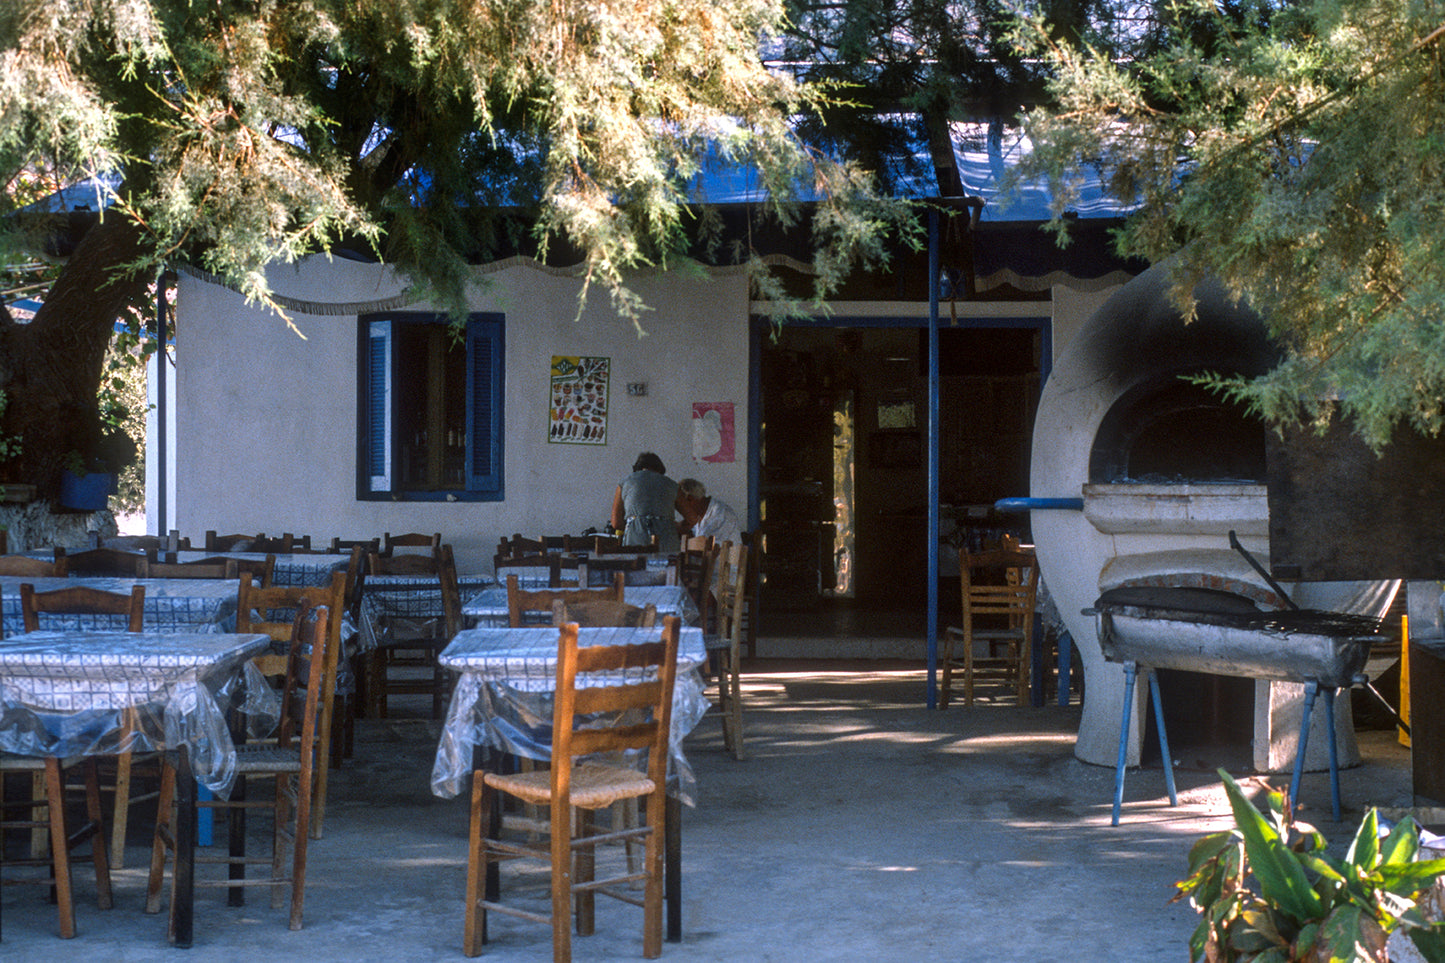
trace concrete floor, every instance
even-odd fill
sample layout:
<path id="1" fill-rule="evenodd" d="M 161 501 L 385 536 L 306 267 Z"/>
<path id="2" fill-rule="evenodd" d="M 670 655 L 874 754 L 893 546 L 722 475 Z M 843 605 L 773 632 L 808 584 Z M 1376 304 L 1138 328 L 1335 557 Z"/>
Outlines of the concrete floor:
<path id="1" fill-rule="evenodd" d="M 698 777 L 699 805 L 684 811 L 684 939 L 664 946 L 664 961 L 910 961 L 921 959 L 1101 963 L 1184 960 L 1195 916 L 1186 905 L 1169 903 L 1193 840 L 1230 824 L 1222 788 L 1212 771 L 1178 771 L 1180 806 L 1169 808 L 1158 767 L 1129 773 L 1122 826 L 1110 827 L 1113 771 L 1080 763 L 1071 753 L 1078 707 L 1018 708 L 1005 704 L 927 712 L 919 670 L 883 671 L 880 664 L 754 662 L 745 678 L 748 759 L 738 763 L 722 752 L 718 718 L 707 717 L 689 739 L 687 753 Z M 434 798 L 427 784 L 439 727 L 428 720 L 361 721 L 355 755 L 335 776 L 324 840 L 312 842 L 304 930 L 294 933 L 258 890 L 245 908 L 227 908 L 221 889 L 198 890 L 194 947 L 186 952 L 166 945 L 164 917 L 143 915 L 145 833 L 133 833 L 125 867 L 115 873 L 116 908 L 100 912 L 83 863 L 77 873 L 78 938 L 59 941 L 54 910 L 37 887 L 5 887 L 0 959 L 81 961 L 423 960 L 460 958 L 467 802 Z M 1329 822 L 1327 774 L 1305 776 L 1302 815 L 1342 847 L 1366 806 L 1406 808 L 1411 800 L 1409 757 L 1388 732 L 1361 733 L 1365 763 L 1343 774 L 1345 820 Z M 574 960 L 605 961 L 641 958 L 640 911 L 602 900 L 596 936 L 574 940 Z M 524 961 L 549 959 L 549 932 L 541 926 L 493 915 L 489 958 Z"/>

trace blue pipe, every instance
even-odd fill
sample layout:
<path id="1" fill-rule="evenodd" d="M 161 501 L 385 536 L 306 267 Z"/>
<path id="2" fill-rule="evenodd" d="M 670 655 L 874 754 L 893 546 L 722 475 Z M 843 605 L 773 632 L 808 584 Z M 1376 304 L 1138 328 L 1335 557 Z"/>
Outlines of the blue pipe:
<path id="1" fill-rule="evenodd" d="M 1083 499 L 1078 497 L 1033 498 L 1029 497 L 1015 497 L 997 500 L 994 504 L 995 509 L 1001 512 L 1018 512 L 1034 510 L 1072 510 L 1079 511 L 1083 509 Z"/>

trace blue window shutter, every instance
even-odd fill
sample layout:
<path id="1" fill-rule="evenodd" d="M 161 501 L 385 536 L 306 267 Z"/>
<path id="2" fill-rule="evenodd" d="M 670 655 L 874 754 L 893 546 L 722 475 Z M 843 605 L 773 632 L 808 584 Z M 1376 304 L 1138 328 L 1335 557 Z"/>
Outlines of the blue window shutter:
<path id="1" fill-rule="evenodd" d="M 366 404 L 364 434 L 365 444 L 364 475 L 370 492 L 387 492 L 391 487 L 391 321 L 373 321 L 368 324 L 366 370 Z"/>
<path id="2" fill-rule="evenodd" d="M 467 426 L 468 434 L 466 487 L 468 491 L 497 494 L 502 492 L 502 424 L 504 388 L 503 377 L 503 324 L 500 316 L 474 316 L 467 325 Z"/>

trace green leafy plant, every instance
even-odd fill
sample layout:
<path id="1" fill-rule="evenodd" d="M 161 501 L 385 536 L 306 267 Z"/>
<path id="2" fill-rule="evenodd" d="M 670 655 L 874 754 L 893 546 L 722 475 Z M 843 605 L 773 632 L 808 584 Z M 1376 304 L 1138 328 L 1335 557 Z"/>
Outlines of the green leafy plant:
<path id="1" fill-rule="evenodd" d="M 22 438 L 18 435 L 11 436 L 0 433 L 0 462 L 3 462 L 20 454 L 22 450 Z M 0 417 L 2 419 L 8 403 L 8 396 L 4 391 L 0 391 Z"/>
<path id="2" fill-rule="evenodd" d="M 1343 859 L 1327 856 L 1325 838 L 1308 826 L 1296 825 L 1282 792 L 1268 794 L 1268 815 L 1260 812 L 1228 774 L 1220 769 L 1236 828 L 1204 837 L 1190 849 L 1188 878 L 1178 883 L 1175 901 L 1186 898 L 1202 917 L 1190 940 L 1191 961 L 1271 963 L 1356 961 L 1387 962 L 1386 940 L 1396 929 L 1404 931 L 1427 961 L 1445 961 L 1445 928 L 1426 919 L 1417 901 L 1445 871 L 1445 860 L 1416 860 L 1420 830 L 1412 818 L 1401 819 L 1382 840 L 1376 810 L 1367 811 Z"/>

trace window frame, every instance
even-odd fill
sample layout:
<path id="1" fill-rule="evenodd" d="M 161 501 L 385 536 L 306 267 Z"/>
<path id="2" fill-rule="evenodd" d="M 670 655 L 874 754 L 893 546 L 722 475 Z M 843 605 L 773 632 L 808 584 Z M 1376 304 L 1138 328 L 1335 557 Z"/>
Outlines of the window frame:
<path id="1" fill-rule="evenodd" d="M 466 463 L 463 487 L 421 491 L 398 488 L 398 439 L 393 427 L 396 398 L 394 388 L 400 376 L 393 332 L 396 325 L 450 324 L 446 315 L 426 312 L 383 312 L 357 316 L 357 398 L 356 487 L 358 501 L 504 501 L 505 319 L 501 313 L 472 313 L 465 319 L 466 371 Z"/>

